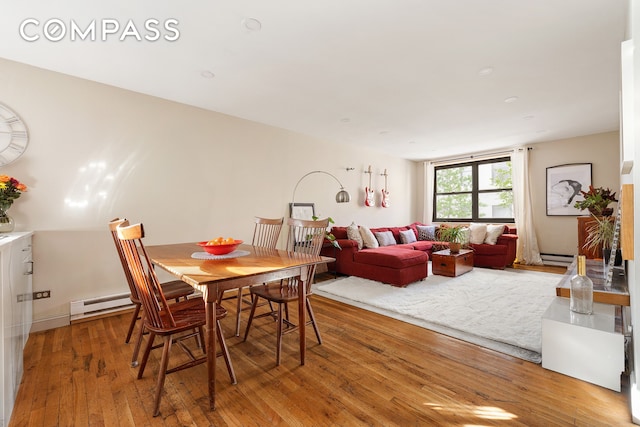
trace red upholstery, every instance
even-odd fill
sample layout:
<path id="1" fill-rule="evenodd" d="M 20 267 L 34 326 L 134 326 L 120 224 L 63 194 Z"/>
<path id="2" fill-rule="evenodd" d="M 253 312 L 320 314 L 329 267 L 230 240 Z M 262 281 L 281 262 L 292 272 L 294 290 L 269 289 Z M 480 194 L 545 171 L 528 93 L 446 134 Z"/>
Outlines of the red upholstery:
<path id="1" fill-rule="evenodd" d="M 432 251 L 448 244 L 443 242 L 423 241 L 418 241 L 408 244 L 400 244 L 373 249 L 366 249 L 358 250 L 356 241 L 347 238 L 347 227 L 338 226 L 331 229 L 342 249 L 338 250 L 327 244 L 322 250 L 320 254 L 335 258 L 336 262 L 329 265 L 330 269 L 342 274 L 362 277 L 398 286 L 404 286 L 427 277 L 427 262 L 430 258 Z M 515 227 L 505 226 L 505 231 L 497 240 L 496 245 L 481 244 L 471 245 L 474 252 L 474 266 L 502 269 L 514 262 L 516 257 L 517 231 Z M 417 222 L 403 227 L 388 227 L 372 228 L 371 232 L 391 231 L 398 244 L 400 240 L 400 231 L 412 229 L 417 236 L 417 225 L 423 225 Z"/>

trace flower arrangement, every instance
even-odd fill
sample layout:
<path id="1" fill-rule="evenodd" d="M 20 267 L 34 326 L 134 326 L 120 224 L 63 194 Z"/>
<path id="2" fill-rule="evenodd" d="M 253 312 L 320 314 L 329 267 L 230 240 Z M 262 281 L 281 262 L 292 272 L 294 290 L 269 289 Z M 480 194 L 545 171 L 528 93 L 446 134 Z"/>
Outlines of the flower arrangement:
<path id="1" fill-rule="evenodd" d="M 581 210 L 588 209 L 593 215 L 600 216 L 608 216 L 613 213 L 613 209 L 608 207 L 611 203 L 619 201 L 615 197 L 616 192 L 613 192 L 608 188 L 589 186 L 589 191 L 580 191 L 585 200 L 575 202 L 574 207 Z"/>
<path id="2" fill-rule="evenodd" d="M 15 200 L 20 197 L 22 193 L 27 191 L 27 186 L 16 179 L 7 175 L 0 175 L 0 216 L 5 216 L 6 212 Z"/>

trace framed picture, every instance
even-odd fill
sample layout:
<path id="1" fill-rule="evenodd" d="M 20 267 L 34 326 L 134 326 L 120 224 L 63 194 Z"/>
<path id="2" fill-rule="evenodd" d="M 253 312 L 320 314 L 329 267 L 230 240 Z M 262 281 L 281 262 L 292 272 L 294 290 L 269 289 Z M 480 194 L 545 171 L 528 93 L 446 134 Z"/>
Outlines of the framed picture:
<path id="1" fill-rule="evenodd" d="M 585 200 L 579 191 L 587 191 L 592 182 L 592 163 L 575 163 L 549 167 L 546 170 L 546 202 L 547 216 L 578 216 L 583 214 L 583 211 L 573 207 L 576 201 Z"/>
<path id="2" fill-rule="evenodd" d="M 315 215 L 315 210 L 314 203 L 289 203 L 290 211 L 290 218 L 308 220 L 312 220 Z"/>

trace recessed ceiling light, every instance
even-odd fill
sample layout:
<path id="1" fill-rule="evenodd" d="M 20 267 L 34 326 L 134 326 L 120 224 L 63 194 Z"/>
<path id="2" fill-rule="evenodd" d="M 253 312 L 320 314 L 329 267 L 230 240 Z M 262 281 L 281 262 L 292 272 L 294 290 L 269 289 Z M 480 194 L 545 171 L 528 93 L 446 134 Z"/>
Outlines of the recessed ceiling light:
<path id="1" fill-rule="evenodd" d="M 526 115 L 528 116 L 524 116 L 523 119 L 526 120 L 530 120 L 534 118 L 536 116 L 530 115 Z"/>
<path id="2" fill-rule="evenodd" d="M 262 25 L 260 21 L 254 18 L 244 18 L 241 23 L 243 28 L 249 31 L 260 31 L 261 29 L 261 25 Z"/>
<path id="3" fill-rule="evenodd" d="M 385 130 L 381 131 L 378 133 L 381 135 L 385 135 L 389 134 L 389 131 Z"/>
<path id="4" fill-rule="evenodd" d="M 491 74 L 495 70 L 491 67 L 486 67 L 479 70 L 478 75 L 481 76 L 486 76 Z"/>
<path id="5" fill-rule="evenodd" d="M 411 140 L 407 143 L 412 144 L 416 144 L 416 141 L 415 140 Z"/>
<path id="6" fill-rule="evenodd" d="M 215 74 L 212 72 L 208 70 L 203 70 L 201 73 L 201 75 L 203 78 L 210 79 L 215 77 Z"/>
<path id="7" fill-rule="evenodd" d="M 518 99 L 518 97 L 517 96 L 514 96 L 504 99 L 505 104 L 506 103 L 512 103 L 517 101 Z"/>
<path id="8" fill-rule="evenodd" d="M 350 122 L 350 118 L 345 117 L 345 118 L 340 119 L 340 122 L 344 123 L 348 123 Z"/>

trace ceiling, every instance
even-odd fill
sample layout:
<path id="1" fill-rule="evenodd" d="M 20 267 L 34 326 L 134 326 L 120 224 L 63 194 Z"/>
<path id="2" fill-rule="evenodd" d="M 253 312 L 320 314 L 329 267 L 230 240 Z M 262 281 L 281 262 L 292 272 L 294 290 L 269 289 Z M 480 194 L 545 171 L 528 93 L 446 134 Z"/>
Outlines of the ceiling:
<path id="1" fill-rule="evenodd" d="M 326 0 L 313 2 L 302 0 L 136 0 L 114 0 L 99 2 L 80 0 L 25 0 L 5 3 L 0 21 L 0 57 L 290 130 L 332 142 L 365 147 L 407 159 L 429 159 L 617 130 L 619 126 L 619 103 L 620 43 L 625 37 L 628 0 Z M 72 25 L 83 31 L 96 22 L 95 40 L 88 33 L 71 41 Z M 150 18 L 159 20 L 158 33 L 144 29 Z M 120 28 L 111 34 L 115 20 Z M 18 31 L 24 21 L 24 37 Z"/>

